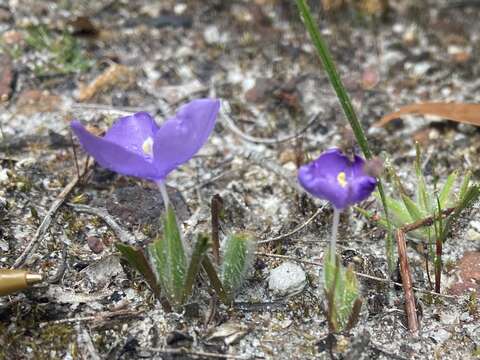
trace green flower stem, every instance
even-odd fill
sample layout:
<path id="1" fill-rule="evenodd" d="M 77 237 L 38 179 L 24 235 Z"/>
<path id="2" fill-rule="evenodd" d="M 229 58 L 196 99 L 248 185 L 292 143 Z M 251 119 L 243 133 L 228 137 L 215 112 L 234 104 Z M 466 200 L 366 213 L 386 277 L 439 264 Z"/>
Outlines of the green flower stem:
<path id="1" fill-rule="evenodd" d="M 336 253 L 336 246 L 338 231 L 340 215 L 341 211 L 339 210 L 335 207 L 333 207 L 334 211 L 333 213 L 332 230 L 330 246 L 330 255 L 331 259 L 330 259 L 332 263 L 335 263 Z"/>
<path id="2" fill-rule="evenodd" d="M 307 30 L 315 47 L 332 86 L 334 90 L 361 149 L 366 158 L 370 159 L 372 155 L 367 139 L 359 121 L 349 97 L 337 71 L 331 55 L 326 44 L 321 35 L 314 21 L 309 8 L 305 0 L 296 0 L 296 3 Z M 386 251 L 389 271 L 393 272 L 395 266 L 393 252 L 393 231 L 389 216 L 387 204 L 382 182 L 378 178 L 378 189 L 384 210 L 386 221 L 387 219 L 389 233 L 386 240 Z"/>
<path id="3" fill-rule="evenodd" d="M 165 183 L 163 180 L 159 180 L 161 181 L 157 181 L 156 183 L 160 191 L 164 204 L 166 211 L 169 205 L 169 199 L 168 194 Z"/>

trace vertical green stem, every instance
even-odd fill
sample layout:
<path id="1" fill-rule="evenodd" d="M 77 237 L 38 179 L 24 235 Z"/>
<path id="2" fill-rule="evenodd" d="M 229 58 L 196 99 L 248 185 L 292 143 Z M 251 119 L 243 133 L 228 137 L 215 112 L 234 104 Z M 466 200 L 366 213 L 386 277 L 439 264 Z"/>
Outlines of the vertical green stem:
<path id="1" fill-rule="evenodd" d="M 357 117 L 355 111 L 345 88 L 337 71 L 331 55 L 326 44 L 321 35 L 314 21 L 309 8 L 305 0 L 296 0 L 296 3 L 307 30 L 315 47 L 332 86 L 335 92 L 347 119 L 353 131 L 359 145 L 365 157 L 369 160 L 372 156 L 365 134 Z M 391 273 L 394 269 L 393 244 L 393 231 L 389 216 L 387 204 L 382 182 L 378 178 L 378 189 L 383 206 L 388 226 L 389 232 L 386 239 L 386 250 L 388 265 Z"/>
<path id="2" fill-rule="evenodd" d="M 340 215 L 341 211 L 339 210 L 335 207 L 333 207 L 334 211 L 333 214 L 332 229 L 330 247 L 330 252 L 331 262 L 335 264 L 336 252 L 336 245 L 338 230 Z"/>
<path id="3" fill-rule="evenodd" d="M 161 181 L 157 181 L 156 183 L 160 191 L 164 204 L 166 210 L 168 209 L 169 203 L 169 199 L 168 194 L 165 183 L 163 180 L 159 180 Z"/>

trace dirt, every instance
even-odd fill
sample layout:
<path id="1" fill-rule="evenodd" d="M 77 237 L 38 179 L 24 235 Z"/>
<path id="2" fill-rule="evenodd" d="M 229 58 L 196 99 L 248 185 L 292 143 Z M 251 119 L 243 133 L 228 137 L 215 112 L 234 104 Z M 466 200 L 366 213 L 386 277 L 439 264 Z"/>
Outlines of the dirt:
<path id="1" fill-rule="evenodd" d="M 310 218 L 320 206 L 321 213 L 302 230 L 275 242 L 259 245 L 253 269 L 231 308 L 216 303 L 204 280 L 181 313 L 165 313 L 142 278 L 123 261 L 114 245 L 122 235 L 137 243 L 148 243 L 159 230 L 163 203 L 153 183 L 120 176 L 96 166 L 75 186 L 22 267 L 43 274 L 47 281 L 28 290 L 0 299 L 0 359 L 137 359 L 141 358 L 340 359 L 468 359 L 480 356 L 480 313 L 475 299 L 460 281 L 462 274 L 475 274 L 478 288 L 479 238 L 478 204 L 462 217 L 458 229 L 444 245 L 442 296 L 416 290 L 421 330 L 417 336 L 408 333 L 402 288 L 373 279 L 360 278 L 364 300 L 358 325 L 345 335 L 329 335 L 323 308 L 325 298 L 319 282 L 320 266 L 329 237 L 332 212 L 327 204 L 302 192 L 296 180 L 297 166 L 332 146 L 343 146 L 347 123 L 292 1 L 257 0 L 253 1 L 53 1 L 13 0 L 0 3 L 0 60 L 1 130 L 0 155 L 0 268 L 12 266 L 32 239 L 55 199 L 83 167 L 86 155 L 76 143 L 74 155 L 69 127 L 71 119 L 79 119 L 98 134 L 107 129 L 118 116 L 146 110 L 162 121 L 188 100 L 208 96 L 222 99 L 222 112 L 213 135 L 197 156 L 168 176 L 169 191 L 188 242 L 199 232 L 210 232 L 210 199 L 217 193 L 224 199 L 225 213 L 221 223 L 222 235 L 242 230 L 252 233 L 260 241 L 289 233 Z M 370 128 L 379 118 L 403 105 L 425 101 L 479 102 L 479 5 L 472 1 L 417 1 L 401 0 L 371 13 L 349 3 L 326 14 L 318 3 L 312 6 L 375 154 L 383 155 L 394 165 L 408 192 L 414 190 L 415 139 L 421 143 L 427 184 L 443 183 L 450 171 L 472 169 L 474 182 L 480 178 L 480 132 L 473 126 L 409 116 L 380 129 Z M 354 258 L 359 272 L 387 280 L 384 231 L 352 209 L 343 215 L 339 241 L 343 258 Z M 276 298 L 268 289 L 269 272 L 286 261 L 298 263 L 307 274 L 306 289 L 287 298 Z M 408 252 L 415 288 L 430 290 L 423 257 L 412 240 Z M 75 210 L 68 202 L 105 210 L 125 232 L 121 234 L 99 217 Z M 380 210 L 382 205 L 372 198 L 360 206 Z M 392 185 L 387 182 L 387 193 L 393 194 Z"/>

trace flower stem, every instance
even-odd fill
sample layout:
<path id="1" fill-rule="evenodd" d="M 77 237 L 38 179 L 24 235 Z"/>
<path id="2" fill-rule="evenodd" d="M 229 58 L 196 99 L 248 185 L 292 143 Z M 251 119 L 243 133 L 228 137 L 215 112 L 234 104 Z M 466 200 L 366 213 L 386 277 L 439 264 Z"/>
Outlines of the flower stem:
<path id="1" fill-rule="evenodd" d="M 354 109 L 349 96 L 342 82 L 337 70 L 332 56 L 325 41 L 316 25 L 306 0 L 295 0 L 301 17 L 315 47 L 318 55 L 327 74 L 331 85 L 335 92 L 346 117 L 353 131 L 359 146 L 367 160 L 373 157 L 365 134 Z M 386 250 L 389 272 L 393 274 L 394 268 L 393 237 L 393 226 L 390 219 L 388 208 L 382 182 L 379 177 L 377 186 L 383 206 L 388 228 L 388 234 L 386 238 Z"/>
<path id="2" fill-rule="evenodd" d="M 332 263 L 336 262 L 335 261 L 336 253 L 336 245 L 338 230 L 340 215 L 341 211 L 335 207 L 333 207 L 334 211 L 333 216 L 332 226 L 332 230 L 330 246 L 330 255 Z"/>
<path id="3" fill-rule="evenodd" d="M 163 180 L 159 180 L 161 181 L 157 181 L 156 183 L 160 191 L 164 204 L 166 210 L 168 209 L 169 203 L 169 199 L 165 183 Z"/>

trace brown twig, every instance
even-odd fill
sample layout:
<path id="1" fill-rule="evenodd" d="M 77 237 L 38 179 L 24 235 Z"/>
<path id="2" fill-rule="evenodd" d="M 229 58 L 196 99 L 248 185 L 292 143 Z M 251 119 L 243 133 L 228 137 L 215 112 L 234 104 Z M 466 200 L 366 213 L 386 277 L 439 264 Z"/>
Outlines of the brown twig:
<path id="1" fill-rule="evenodd" d="M 15 261 L 11 268 L 15 269 L 23 265 L 26 260 L 29 256 L 32 251 L 37 247 L 39 243 L 43 238 L 49 227 L 57 211 L 78 183 L 80 179 L 84 177 L 87 173 L 90 168 L 91 167 L 86 165 L 83 171 L 67 184 L 58 196 L 49 209 L 47 213 L 43 219 L 34 236 L 17 259 Z"/>
<path id="2" fill-rule="evenodd" d="M 404 233 L 408 233 L 409 232 L 417 229 L 421 227 L 429 226 L 433 225 L 434 221 L 446 217 L 452 213 L 456 210 L 456 207 L 451 207 L 453 208 L 448 208 L 442 211 L 441 215 L 436 215 L 427 217 L 423 219 L 418 220 L 410 224 L 407 224 L 401 227 Z"/>
<path id="3" fill-rule="evenodd" d="M 397 243 L 400 265 L 400 270 L 401 276 L 405 297 L 405 307 L 409 331 L 417 335 L 419 327 L 415 303 L 415 297 L 413 291 L 413 286 L 412 279 L 408 262 L 407 252 L 406 245 L 405 232 L 401 229 L 397 229 L 395 232 L 395 236 Z"/>
<path id="4" fill-rule="evenodd" d="M 435 268 L 435 292 L 440 293 L 441 283 L 441 276 L 442 262 L 443 242 L 441 238 L 442 237 L 437 237 L 436 242 L 436 247 Z"/>

